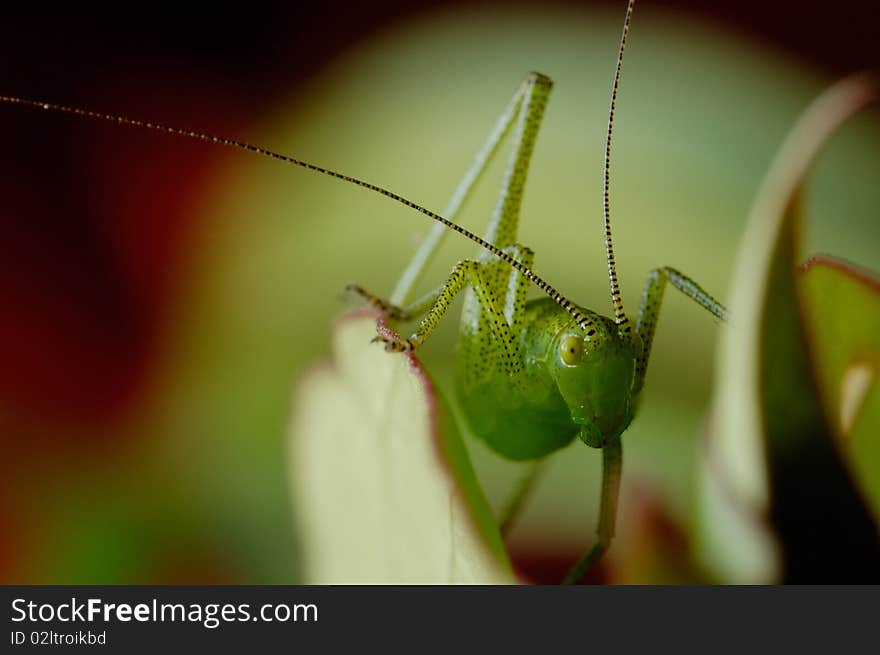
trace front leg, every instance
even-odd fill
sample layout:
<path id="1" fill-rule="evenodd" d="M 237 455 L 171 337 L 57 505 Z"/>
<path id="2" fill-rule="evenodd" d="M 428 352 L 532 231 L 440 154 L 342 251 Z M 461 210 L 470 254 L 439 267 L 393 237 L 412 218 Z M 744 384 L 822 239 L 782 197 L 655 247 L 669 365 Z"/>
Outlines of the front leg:
<path id="1" fill-rule="evenodd" d="M 357 295 L 391 319 L 402 322 L 410 322 L 427 311 L 434 303 L 444 288 L 443 286 L 437 288 L 405 307 L 400 307 L 373 294 L 356 284 L 350 284 L 346 286 L 346 291 Z"/>
<path id="2" fill-rule="evenodd" d="M 483 267 L 478 261 L 464 260 L 456 264 L 446 282 L 437 295 L 432 306 L 422 319 L 415 332 L 408 339 L 393 339 L 380 335 L 375 339 L 385 343 L 386 350 L 394 352 L 413 351 L 430 337 L 449 308 L 456 295 L 469 285 L 473 289 L 478 302 L 487 321 L 492 338 L 499 346 L 503 355 L 503 365 L 507 374 L 513 378 L 517 378 L 521 368 L 515 335 L 506 321 L 503 309 L 484 273 Z"/>
<path id="3" fill-rule="evenodd" d="M 667 281 L 676 288 L 722 321 L 728 319 L 728 310 L 705 291 L 694 281 L 671 267 L 662 267 L 650 271 L 643 292 L 637 319 L 636 330 L 642 341 L 642 348 L 637 360 L 634 388 L 634 394 L 639 392 L 643 386 L 652 343 Z"/>

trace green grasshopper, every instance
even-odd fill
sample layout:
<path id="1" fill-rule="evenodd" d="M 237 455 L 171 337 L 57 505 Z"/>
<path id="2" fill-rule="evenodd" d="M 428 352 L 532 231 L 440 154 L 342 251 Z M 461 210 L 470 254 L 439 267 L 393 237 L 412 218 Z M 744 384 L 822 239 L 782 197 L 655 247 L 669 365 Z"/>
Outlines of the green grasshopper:
<path id="1" fill-rule="evenodd" d="M 415 331 L 408 338 L 376 337 L 391 352 L 413 352 L 430 337 L 457 294 L 465 290 L 455 385 L 463 411 L 473 433 L 505 459 L 536 462 L 501 514 L 502 531 L 512 523 L 544 457 L 580 438 L 588 446 L 603 449 L 602 486 L 596 542 L 565 576 L 564 583 L 576 583 L 608 548 L 613 538 L 622 466 L 621 435 L 633 420 L 645 379 L 652 342 L 665 287 L 669 283 L 721 320 L 726 319 L 727 310 L 691 279 L 669 267 L 654 268 L 648 275 L 635 323 L 625 314 L 616 271 L 610 223 L 610 154 L 615 110 L 624 52 L 635 0 L 628 1 L 617 57 L 605 142 L 603 199 L 604 237 L 613 319 L 572 303 L 533 271 L 534 253 L 516 240 L 520 209 L 529 163 L 553 82 L 543 74 L 531 73 L 514 94 L 440 215 L 380 186 L 305 161 L 241 141 L 90 110 L 2 95 L 0 102 L 33 107 L 157 131 L 243 149 L 365 188 L 416 210 L 437 222 L 417 251 L 387 302 L 354 284 L 348 287 L 395 321 L 406 322 L 422 317 Z M 513 145 L 500 192 L 485 238 L 479 237 L 453 221 L 506 136 L 512 132 Z M 477 259 L 458 261 L 444 284 L 414 302 L 405 302 L 443 239 L 452 230 L 481 246 Z M 526 301 L 530 282 L 546 293 L 546 297 Z"/>
<path id="2" fill-rule="evenodd" d="M 440 222 L 420 246 L 388 302 L 355 285 L 348 287 L 391 317 L 404 322 L 422 316 L 415 333 L 405 339 L 376 336 L 390 352 L 413 351 L 428 339 L 458 293 L 466 289 L 460 328 L 455 381 L 458 398 L 472 432 L 503 458 L 537 461 L 570 444 L 575 437 L 604 453 L 597 543 L 570 569 L 563 582 L 576 583 L 605 552 L 613 538 L 622 465 L 621 435 L 633 420 L 644 381 L 664 289 L 668 282 L 721 320 L 726 319 L 727 310 L 690 278 L 667 266 L 650 271 L 634 325 L 624 311 L 616 270 L 610 222 L 610 158 L 614 118 L 624 51 L 635 0 L 629 0 L 618 50 L 605 143 L 603 200 L 604 238 L 613 313 L 613 319 L 574 304 L 532 271 L 534 252 L 516 241 L 520 209 L 530 159 L 553 82 L 541 73 L 531 73 L 517 91 L 452 196 L 442 218 L 415 206 Z M 501 142 L 512 128 L 514 143 L 494 213 L 482 240 L 451 221 Z M 482 249 L 477 259 L 459 261 L 444 284 L 409 305 L 402 304 L 446 233 L 448 227 L 479 243 Z M 537 473 L 537 463 L 506 505 L 500 522 L 503 531 L 510 525 Z M 530 282 L 546 293 L 547 297 L 525 301 Z"/>

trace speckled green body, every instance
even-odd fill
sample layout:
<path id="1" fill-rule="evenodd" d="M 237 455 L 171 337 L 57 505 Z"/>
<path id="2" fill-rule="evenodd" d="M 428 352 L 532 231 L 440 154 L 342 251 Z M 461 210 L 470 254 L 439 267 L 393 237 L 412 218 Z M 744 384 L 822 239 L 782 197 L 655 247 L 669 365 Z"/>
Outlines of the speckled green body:
<path id="1" fill-rule="evenodd" d="M 605 438 L 618 437 L 629 425 L 634 415 L 635 399 L 633 389 L 636 359 L 631 342 L 621 338 L 613 320 L 582 309 L 594 319 L 597 329 L 578 365 L 568 365 L 560 358 L 560 344 L 565 335 L 584 334 L 569 314 L 548 297 L 526 303 L 517 348 L 522 365 L 518 383 L 504 371 L 497 347 L 490 334 L 481 332 L 480 322 L 463 320 L 456 371 L 456 389 L 461 407 L 473 433 L 501 456 L 515 461 L 540 458 L 567 445 L 580 434 L 585 441 L 595 435 L 598 447 Z"/>

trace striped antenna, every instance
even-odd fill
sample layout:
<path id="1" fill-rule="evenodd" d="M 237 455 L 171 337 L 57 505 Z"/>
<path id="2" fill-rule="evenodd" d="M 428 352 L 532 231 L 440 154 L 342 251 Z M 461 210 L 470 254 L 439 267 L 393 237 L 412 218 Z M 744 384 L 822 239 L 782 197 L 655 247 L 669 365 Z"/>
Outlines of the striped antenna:
<path id="1" fill-rule="evenodd" d="M 0 103 L 30 107 L 114 123 L 125 126 L 147 129 L 244 150 L 347 182 L 379 194 L 419 212 L 455 231 L 478 244 L 517 270 L 560 305 L 586 332 L 593 328 L 594 322 L 552 286 L 523 264 L 494 245 L 455 223 L 432 211 L 380 186 L 286 155 L 281 154 L 243 141 L 126 117 L 30 99 L 0 95 Z"/>
<path id="2" fill-rule="evenodd" d="M 624 309 L 616 269 L 611 231 L 610 212 L 610 168 L 612 136 L 617 97 L 624 52 L 635 0 L 629 0 L 627 6 L 625 20 L 620 40 L 611 98 L 605 145 L 604 164 L 603 170 L 604 180 L 603 190 L 604 200 L 603 210 L 604 218 L 604 237 L 612 304 L 615 322 L 619 325 L 628 322 Z"/>

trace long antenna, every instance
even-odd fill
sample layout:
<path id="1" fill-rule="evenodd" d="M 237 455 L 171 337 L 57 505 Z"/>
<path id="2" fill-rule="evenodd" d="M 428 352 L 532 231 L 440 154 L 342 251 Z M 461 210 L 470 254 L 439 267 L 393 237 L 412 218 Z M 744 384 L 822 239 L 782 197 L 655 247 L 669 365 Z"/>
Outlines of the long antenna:
<path id="1" fill-rule="evenodd" d="M 625 47 L 634 6 L 636 0 L 629 0 L 627 6 L 625 20 L 620 40 L 615 74 L 613 84 L 606 137 L 603 174 L 604 178 L 603 192 L 604 198 L 604 237 L 612 304 L 615 322 L 619 325 L 628 322 L 624 309 L 616 269 L 613 248 L 610 217 L 610 168 L 612 135 L 618 90 Z"/>
<path id="2" fill-rule="evenodd" d="M 286 155 L 281 154 L 246 142 L 196 131 L 172 127 L 161 124 L 52 103 L 16 97 L 0 95 L 0 103 L 24 106 L 63 113 L 127 126 L 147 129 L 244 150 L 347 182 L 377 193 L 417 211 L 442 224 L 480 245 L 519 271 L 569 313 L 587 333 L 593 328 L 593 321 L 553 287 L 530 269 L 497 247 L 468 230 L 432 211 L 380 186 Z"/>

